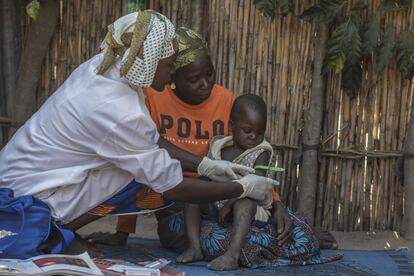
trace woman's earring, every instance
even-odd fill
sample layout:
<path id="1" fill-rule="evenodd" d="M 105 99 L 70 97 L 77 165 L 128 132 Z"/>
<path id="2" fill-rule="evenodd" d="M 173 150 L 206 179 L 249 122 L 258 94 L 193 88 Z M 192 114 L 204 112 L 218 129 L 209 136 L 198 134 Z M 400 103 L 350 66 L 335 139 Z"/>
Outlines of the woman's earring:
<path id="1" fill-rule="evenodd" d="M 173 81 L 170 85 L 171 89 L 174 90 L 176 89 L 176 86 L 174 82 Z"/>

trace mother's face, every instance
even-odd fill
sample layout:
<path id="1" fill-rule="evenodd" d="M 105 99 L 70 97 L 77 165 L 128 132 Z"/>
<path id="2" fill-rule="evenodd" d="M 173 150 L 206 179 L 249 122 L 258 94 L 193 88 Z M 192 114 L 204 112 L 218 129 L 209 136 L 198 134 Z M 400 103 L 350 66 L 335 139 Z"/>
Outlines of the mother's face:
<path id="1" fill-rule="evenodd" d="M 175 73 L 172 77 L 174 83 L 176 87 L 174 91 L 177 96 L 183 101 L 188 104 L 195 105 L 200 104 L 209 98 L 213 87 L 215 83 L 215 71 L 210 57 L 206 55 L 191 63 L 181 68 L 177 69 Z"/>

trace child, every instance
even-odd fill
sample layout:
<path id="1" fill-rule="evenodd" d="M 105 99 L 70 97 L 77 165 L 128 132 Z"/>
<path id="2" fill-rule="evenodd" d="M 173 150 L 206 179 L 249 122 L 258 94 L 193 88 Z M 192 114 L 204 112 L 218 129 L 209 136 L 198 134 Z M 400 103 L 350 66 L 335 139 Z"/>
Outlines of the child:
<path id="1" fill-rule="evenodd" d="M 210 142 L 209 158 L 226 160 L 254 168 L 259 165 L 263 165 L 268 168 L 273 152 L 272 147 L 264 138 L 267 121 L 267 110 L 265 102 L 258 96 L 249 94 L 238 97 L 235 101 L 232 107 L 230 117 L 230 126 L 233 136 L 214 136 Z M 267 223 L 270 215 L 269 211 L 270 207 L 266 208 L 260 207 L 253 200 L 247 199 L 231 199 L 231 200 L 216 202 L 208 207 L 208 215 L 211 219 L 212 214 L 222 224 L 227 224 L 233 212 L 233 219 L 232 227 L 233 231 L 229 248 L 225 254 L 215 259 L 208 264 L 208 268 L 216 270 L 229 270 L 238 268 L 238 261 L 241 249 L 244 244 L 251 223 Z M 204 208 L 194 204 L 187 204 L 185 211 L 185 220 L 189 245 L 188 249 L 176 259 L 179 262 L 189 262 L 202 258 L 199 239 L 200 235 L 200 212 L 206 211 L 205 205 Z M 266 176 L 267 169 L 256 169 L 256 174 Z"/>

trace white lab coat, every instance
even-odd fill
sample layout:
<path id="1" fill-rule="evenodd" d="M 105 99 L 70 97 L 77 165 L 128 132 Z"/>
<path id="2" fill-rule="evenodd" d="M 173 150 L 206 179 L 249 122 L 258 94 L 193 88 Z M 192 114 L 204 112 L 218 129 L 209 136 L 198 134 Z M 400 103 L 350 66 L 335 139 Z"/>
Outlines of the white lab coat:
<path id="1" fill-rule="evenodd" d="M 129 87 L 126 81 L 119 76 L 119 61 L 103 75 L 97 75 L 95 71 L 102 57 L 100 53 L 79 66 L 64 83 L 28 121 L 18 131 L 0 153 L 0 188 L 5 187 L 13 189 L 16 195 L 34 195 L 49 205 L 54 218 L 64 223 L 68 223 L 113 196 L 134 179 L 149 186 L 158 192 L 162 193 L 178 185 L 182 180 L 182 170 L 178 161 L 170 158 L 166 150 L 158 148 L 159 135 L 146 107 L 142 90 L 136 91 Z"/>

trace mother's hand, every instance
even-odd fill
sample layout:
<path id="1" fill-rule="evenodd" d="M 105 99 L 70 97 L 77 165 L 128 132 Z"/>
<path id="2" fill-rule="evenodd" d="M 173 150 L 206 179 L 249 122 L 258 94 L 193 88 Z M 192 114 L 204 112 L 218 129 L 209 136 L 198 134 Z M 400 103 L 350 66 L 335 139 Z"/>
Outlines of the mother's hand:
<path id="1" fill-rule="evenodd" d="M 290 217 L 287 208 L 280 202 L 278 202 L 274 204 L 274 208 L 275 208 L 273 215 L 273 219 L 276 223 L 276 227 L 278 244 L 279 245 L 281 246 L 287 243 L 291 238 L 291 232 L 293 228 L 293 222 Z"/>

